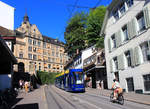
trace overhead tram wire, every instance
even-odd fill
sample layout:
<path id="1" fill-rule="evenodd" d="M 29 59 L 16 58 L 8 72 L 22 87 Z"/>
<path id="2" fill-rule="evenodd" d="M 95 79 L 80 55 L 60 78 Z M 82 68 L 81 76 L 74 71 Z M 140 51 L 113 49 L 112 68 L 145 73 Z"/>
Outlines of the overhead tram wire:
<path id="1" fill-rule="evenodd" d="M 73 12 L 75 9 L 79 0 L 76 0 L 72 10 L 70 13 L 69 18 L 69 20 L 72 16 Z"/>
<path id="2" fill-rule="evenodd" d="M 72 16 L 72 14 L 76 7 L 79 0 L 76 0 L 73 6 L 73 9 L 70 11 L 67 7 L 68 12 L 70 13 L 68 19 L 69 20 Z M 60 37 L 64 32 L 63 30 L 60 34 Z"/>

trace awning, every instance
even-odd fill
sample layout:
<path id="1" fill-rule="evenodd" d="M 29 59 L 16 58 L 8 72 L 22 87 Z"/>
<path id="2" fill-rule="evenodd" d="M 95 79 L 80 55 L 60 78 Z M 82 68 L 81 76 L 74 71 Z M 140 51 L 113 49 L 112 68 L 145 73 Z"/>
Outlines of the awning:
<path id="1" fill-rule="evenodd" d="M 105 66 L 95 66 L 91 68 L 86 71 L 83 72 L 87 73 L 88 73 L 88 72 L 93 70 L 94 69 L 105 68 Z"/>

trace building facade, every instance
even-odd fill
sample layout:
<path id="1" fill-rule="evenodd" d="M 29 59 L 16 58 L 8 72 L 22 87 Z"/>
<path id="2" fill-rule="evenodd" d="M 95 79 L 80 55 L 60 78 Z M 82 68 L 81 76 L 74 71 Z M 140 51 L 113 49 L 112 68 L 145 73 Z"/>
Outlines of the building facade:
<path id="1" fill-rule="evenodd" d="M 122 87 L 126 92 L 134 91 L 138 93 L 150 93 L 150 68 L 149 70 L 150 62 L 150 44 L 149 46 L 150 39 L 149 34 L 150 36 L 150 1 L 148 0 L 113 0 L 111 4 L 108 6 L 106 14 L 103 25 L 102 33 L 106 34 L 105 35 L 105 52 L 107 71 L 108 88 L 111 88 L 112 86 L 113 79 L 116 78 L 119 80 Z"/>
<path id="2" fill-rule="evenodd" d="M 87 88 L 88 86 L 92 88 L 96 88 L 107 89 L 107 81 L 106 74 L 105 59 L 104 50 L 102 49 L 98 49 L 94 47 L 96 46 L 92 46 L 83 50 L 79 53 L 78 53 L 73 57 L 69 60 L 65 67 L 65 70 L 70 69 L 83 69 L 84 71 L 84 75 L 85 73 L 84 77 Z"/>
<path id="3" fill-rule="evenodd" d="M 49 37 L 42 35 L 35 24 L 30 24 L 29 19 L 29 18 L 26 14 L 23 19 L 23 21 L 20 27 L 16 29 L 16 33 L 21 35 L 17 35 L 16 40 L 16 44 L 14 48 L 14 54 L 18 60 L 18 64 L 20 62 L 24 63 L 25 68 L 25 72 L 29 72 L 30 73 L 34 72 L 38 70 L 38 71 L 57 72 L 62 72 L 64 69 L 64 65 L 67 60 L 67 56 L 65 52 L 64 51 L 64 43 L 63 43 L 56 39 L 53 39 Z M 16 69 L 17 71 L 17 66 Z"/>

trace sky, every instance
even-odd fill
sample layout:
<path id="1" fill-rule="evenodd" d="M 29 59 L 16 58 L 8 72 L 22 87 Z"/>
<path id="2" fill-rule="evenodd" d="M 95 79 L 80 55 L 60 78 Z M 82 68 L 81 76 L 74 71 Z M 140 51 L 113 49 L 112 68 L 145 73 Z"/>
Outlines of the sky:
<path id="1" fill-rule="evenodd" d="M 31 24 L 36 24 L 38 28 L 42 34 L 52 38 L 57 38 L 61 41 L 65 42 L 64 37 L 64 33 L 66 25 L 67 27 L 67 22 L 72 14 L 78 11 L 84 11 L 88 12 L 90 8 L 94 8 L 93 7 L 102 5 L 107 6 L 110 4 L 111 0 L 0 0 L 1 1 L 15 8 L 14 25 L 14 29 L 18 28 L 21 24 L 23 20 L 23 16 L 24 16 L 26 12 L 29 17 L 29 20 Z M 80 6 L 80 8 L 75 8 L 72 6 Z M 83 8 L 83 7 L 87 7 L 88 8 Z"/>

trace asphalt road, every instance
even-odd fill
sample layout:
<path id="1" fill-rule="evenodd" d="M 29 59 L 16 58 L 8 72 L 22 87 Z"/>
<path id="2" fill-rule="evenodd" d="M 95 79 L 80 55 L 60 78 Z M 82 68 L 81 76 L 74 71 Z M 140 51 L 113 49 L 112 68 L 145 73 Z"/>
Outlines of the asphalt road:
<path id="1" fill-rule="evenodd" d="M 150 106 L 136 103 L 127 101 L 125 101 L 124 105 L 116 104 L 118 103 L 113 103 L 109 101 L 109 97 L 93 94 L 88 92 L 82 93 L 75 93 L 67 92 L 63 90 L 56 88 L 58 87 L 52 86 L 48 86 L 46 87 L 45 88 L 45 94 L 46 96 L 48 109 L 150 109 Z"/>

